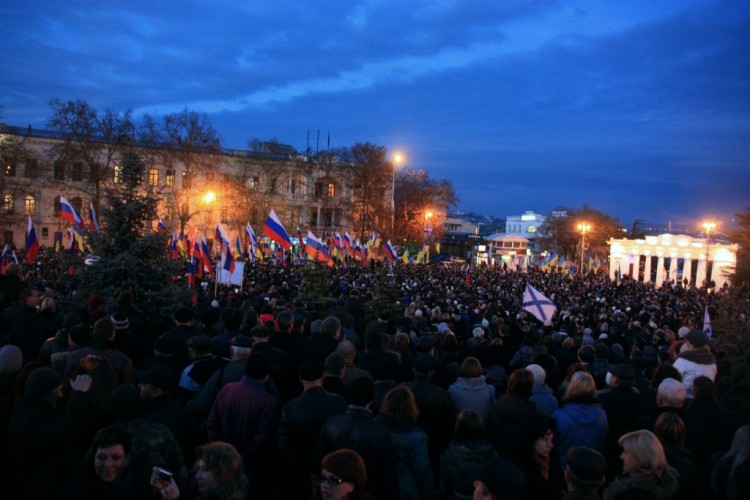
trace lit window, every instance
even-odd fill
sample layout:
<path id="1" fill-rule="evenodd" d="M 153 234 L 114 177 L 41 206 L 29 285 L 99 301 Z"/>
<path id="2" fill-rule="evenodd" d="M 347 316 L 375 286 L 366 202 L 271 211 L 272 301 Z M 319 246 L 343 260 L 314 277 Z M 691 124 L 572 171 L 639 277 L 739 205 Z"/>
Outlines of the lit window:
<path id="1" fill-rule="evenodd" d="M 159 181 L 159 169 L 157 168 L 151 168 L 149 171 L 148 184 L 149 186 L 154 187 L 158 187 Z"/>
<path id="2" fill-rule="evenodd" d="M 526 231 L 529 233 L 535 233 L 536 231 L 536 227 L 532 225 L 528 226 Z"/>
<path id="3" fill-rule="evenodd" d="M 32 195 L 27 195 L 24 200 L 24 214 L 27 215 L 35 215 L 35 210 L 36 206 L 35 203 L 35 199 Z"/>
<path id="4" fill-rule="evenodd" d="M 328 186 L 327 191 L 329 199 L 330 198 L 334 197 L 335 193 L 335 184 L 333 183 L 329 183 Z"/>
<path id="5" fill-rule="evenodd" d="M 171 204 L 166 204 L 164 208 L 165 212 L 165 217 L 164 215 L 165 220 L 172 220 L 173 218 L 173 208 Z"/>
<path id="6" fill-rule="evenodd" d="M 168 187 L 174 187 L 175 178 L 175 174 L 173 170 L 166 170 L 165 182 Z"/>
<path id="7" fill-rule="evenodd" d="M 6 194 L 4 197 L 4 212 L 7 214 L 13 214 L 14 212 L 14 202 L 13 195 L 11 194 Z"/>
<path id="8" fill-rule="evenodd" d="M 253 189 L 258 189 L 259 185 L 259 177 L 257 176 L 255 176 L 251 178 L 250 183 L 250 187 Z"/>
<path id="9" fill-rule="evenodd" d="M 16 175 L 16 167 L 14 163 L 10 162 L 7 162 L 5 168 L 5 176 L 11 177 L 15 177 Z"/>
<path id="10" fill-rule="evenodd" d="M 114 170 L 114 179 L 113 179 L 115 184 L 119 184 L 123 182 L 123 171 L 122 166 L 118 165 L 115 165 Z"/>

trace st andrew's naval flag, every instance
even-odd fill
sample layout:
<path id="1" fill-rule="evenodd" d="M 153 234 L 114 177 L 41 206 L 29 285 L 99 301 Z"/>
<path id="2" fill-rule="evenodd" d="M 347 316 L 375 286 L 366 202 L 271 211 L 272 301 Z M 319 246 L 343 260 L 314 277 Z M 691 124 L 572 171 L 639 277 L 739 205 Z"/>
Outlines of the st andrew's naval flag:
<path id="1" fill-rule="evenodd" d="M 556 311 L 556 307 L 553 302 L 529 284 L 527 284 L 523 300 L 523 309 L 531 313 L 538 319 L 543 322 L 551 321 L 552 317 Z"/>

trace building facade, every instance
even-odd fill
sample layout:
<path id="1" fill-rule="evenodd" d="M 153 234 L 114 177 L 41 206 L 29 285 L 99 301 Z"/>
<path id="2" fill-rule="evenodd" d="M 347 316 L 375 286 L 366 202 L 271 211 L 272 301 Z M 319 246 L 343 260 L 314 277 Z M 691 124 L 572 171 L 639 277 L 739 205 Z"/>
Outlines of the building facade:
<path id="1" fill-rule="evenodd" d="M 537 251 L 537 237 L 539 229 L 546 219 L 546 216 L 537 213 L 533 210 L 529 210 L 520 215 L 509 215 L 506 219 L 505 233 L 521 236 L 527 240 L 527 247 L 531 253 Z"/>
<path id="2" fill-rule="evenodd" d="M 223 150 L 209 154 L 196 154 L 190 165 L 155 150 L 136 146 L 129 148 L 145 165 L 144 191 L 159 199 L 158 217 L 164 220 L 169 232 L 200 230 L 209 236 L 218 222 L 222 222 L 233 232 L 244 233 L 245 224 L 250 223 L 258 233 L 272 207 L 292 237 L 297 227 L 320 235 L 326 231 L 351 231 L 353 216 L 351 208 L 356 195 L 350 179 L 350 167 L 327 158 L 302 156 L 289 147 L 269 153 L 265 151 Z M 4 170 L 0 180 L 0 229 L 3 242 L 22 249 L 25 245 L 28 216 L 32 217 L 41 246 L 52 246 L 66 229 L 66 223 L 59 216 L 60 196 L 67 198 L 83 218 L 87 218 L 90 202 L 97 206 L 103 201 L 104 192 L 122 182 L 123 149 L 114 152 L 105 143 L 94 149 L 97 159 L 86 162 L 63 154 L 65 141 L 57 134 L 46 131 L 9 127 L 0 124 L 0 156 Z"/>
<path id="3" fill-rule="evenodd" d="M 647 236 L 643 239 L 610 239 L 609 272 L 611 280 L 615 280 L 619 272 L 641 282 L 652 283 L 658 288 L 669 282 L 681 282 L 687 286 L 701 286 L 707 282 L 713 282 L 716 288 L 721 288 L 728 280 L 728 274 L 736 264 L 737 244 L 726 244 L 710 241 L 706 238 L 696 238 L 685 235 L 662 234 L 657 236 Z"/>

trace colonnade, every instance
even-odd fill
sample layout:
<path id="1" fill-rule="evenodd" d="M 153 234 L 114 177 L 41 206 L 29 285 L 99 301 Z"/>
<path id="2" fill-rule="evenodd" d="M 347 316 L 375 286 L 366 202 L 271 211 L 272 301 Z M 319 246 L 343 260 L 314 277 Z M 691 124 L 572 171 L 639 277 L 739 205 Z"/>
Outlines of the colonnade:
<path id="1" fill-rule="evenodd" d="M 685 235 L 662 234 L 658 236 L 647 236 L 643 239 L 630 240 L 626 239 L 610 239 L 609 273 L 611 279 L 615 280 L 619 272 L 641 282 L 652 283 L 658 288 L 668 281 L 676 282 L 688 280 L 687 286 L 703 286 L 706 281 L 715 283 L 716 288 L 722 287 L 727 281 L 727 274 L 736 263 L 736 256 L 738 245 L 711 242 L 704 238 L 696 238 Z"/>

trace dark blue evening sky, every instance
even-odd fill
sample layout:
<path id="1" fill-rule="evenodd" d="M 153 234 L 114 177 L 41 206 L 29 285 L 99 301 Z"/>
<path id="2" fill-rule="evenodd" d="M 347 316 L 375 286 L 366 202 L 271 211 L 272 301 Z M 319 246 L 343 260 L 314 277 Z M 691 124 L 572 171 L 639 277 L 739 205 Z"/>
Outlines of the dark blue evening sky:
<path id="1" fill-rule="evenodd" d="M 556 207 L 580 208 L 584 203 L 631 223 L 635 219 L 694 228 L 706 217 L 718 218 L 725 226 L 750 204 L 750 6 L 747 0 L 511 1 L 430 0 L 310 1 L 42 1 L 0 2 L 2 60 L 0 83 L 0 122 L 43 128 L 50 115 L 49 99 L 84 99 L 97 108 L 158 115 L 187 108 L 207 113 L 227 147 L 246 148 L 249 138 L 276 139 L 304 151 L 309 133 L 313 150 L 320 129 L 320 147 L 325 148 L 329 129 L 333 148 L 367 141 L 406 154 L 407 166 L 428 171 L 431 177 L 452 180 L 463 209 L 501 217 L 533 209 L 546 214 Z"/>

